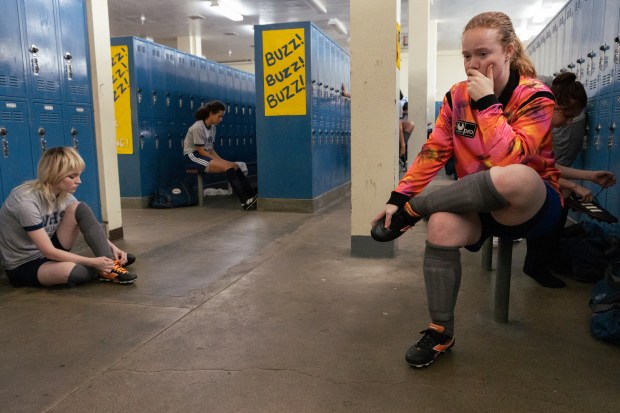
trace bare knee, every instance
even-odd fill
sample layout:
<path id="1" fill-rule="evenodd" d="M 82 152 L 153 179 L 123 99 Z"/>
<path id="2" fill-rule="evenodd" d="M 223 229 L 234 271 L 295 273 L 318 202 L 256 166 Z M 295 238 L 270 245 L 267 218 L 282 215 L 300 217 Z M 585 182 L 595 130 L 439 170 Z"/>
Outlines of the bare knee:
<path id="1" fill-rule="evenodd" d="M 498 192 L 512 205 L 518 204 L 532 199 L 532 196 L 544 196 L 545 190 L 544 182 L 535 170 L 528 166 L 520 164 L 514 164 L 502 167 L 493 167 L 490 171 L 493 184 Z"/>
<path id="2" fill-rule="evenodd" d="M 428 222 L 428 229 L 427 240 L 434 245 L 450 247 L 460 247 L 474 243 L 480 238 L 481 230 L 479 218 L 476 213 L 458 214 L 443 212 L 439 212 L 431 215 Z"/>

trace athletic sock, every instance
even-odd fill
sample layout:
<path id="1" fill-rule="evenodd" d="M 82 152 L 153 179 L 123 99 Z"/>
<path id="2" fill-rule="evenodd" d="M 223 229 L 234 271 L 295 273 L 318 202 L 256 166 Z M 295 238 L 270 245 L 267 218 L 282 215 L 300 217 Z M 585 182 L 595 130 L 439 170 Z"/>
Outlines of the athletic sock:
<path id="1" fill-rule="evenodd" d="M 87 244 L 91 249 L 94 254 L 98 257 L 103 256 L 111 258 L 114 258 L 107 238 L 101 225 L 97 220 L 89 206 L 83 202 L 80 202 L 75 211 L 75 218 Z"/>
<path id="2" fill-rule="evenodd" d="M 246 193 L 243 185 L 236 173 L 235 168 L 231 168 L 226 171 L 227 178 L 232 188 L 234 193 L 236 194 L 240 201 L 242 205 L 251 197 Z"/>
<path id="3" fill-rule="evenodd" d="M 415 197 L 409 201 L 413 210 L 421 216 L 426 217 L 436 212 L 451 212 L 455 213 L 474 212 L 488 212 L 500 209 L 508 205 L 508 201 L 498 192 L 493 183 L 491 178 L 490 171 L 488 170 L 465 176 L 453 184 L 432 192 L 428 194 Z"/>
<path id="4" fill-rule="evenodd" d="M 454 310 L 461 281 L 461 272 L 460 251 L 458 247 L 443 247 L 434 245 L 427 241 L 424 255 L 423 268 L 429 312 L 432 322 L 445 328 L 445 335 L 454 336 Z"/>
<path id="5" fill-rule="evenodd" d="M 85 266 L 77 263 L 70 273 L 68 279 L 68 283 L 73 285 L 77 285 L 89 282 L 94 280 L 98 278 L 97 270 L 94 268 Z"/>
<path id="6" fill-rule="evenodd" d="M 255 192 L 241 169 L 236 169 L 235 172 L 244 189 L 244 192 L 250 196 L 248 197 L 254 196 Z"/>

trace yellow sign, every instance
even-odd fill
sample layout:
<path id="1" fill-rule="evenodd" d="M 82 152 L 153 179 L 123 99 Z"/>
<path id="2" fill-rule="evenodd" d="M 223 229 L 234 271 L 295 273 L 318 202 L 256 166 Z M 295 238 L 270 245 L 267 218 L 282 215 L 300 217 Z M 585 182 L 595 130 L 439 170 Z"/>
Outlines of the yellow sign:
<path id="1" fill-rule="evenodd" d="M 132 130 L 129 69 L 128 50 L 128 46 L 111 46 L 112 61 L 113 83 L 116 129 L 116 140 L 117 154 L 133 154 Z"/>
<path id="2" fill-rule="evenodd" d="M 401 27 L 400 23 L 397 22 L 397 28 L 396 49 L 396 65 L 398 70 L 400 70 L 401 66 L 401 50 L 400 46 L 401 42 Z"/>
<path id="3" fill-rule="evenodd" d="M 306 115 L 306 75 L 305 52 L 305 33 L 303 27 L 294 29 L 269 30 L 262 33 L 263 51 L 265 116 Z"/>

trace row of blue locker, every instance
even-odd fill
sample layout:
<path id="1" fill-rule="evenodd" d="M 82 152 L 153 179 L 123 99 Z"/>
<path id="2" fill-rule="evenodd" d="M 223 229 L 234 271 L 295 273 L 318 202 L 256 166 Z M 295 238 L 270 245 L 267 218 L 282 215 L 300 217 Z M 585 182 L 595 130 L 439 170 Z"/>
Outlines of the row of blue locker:
<path id="1" fill-rule="evenodd" d="M 316 96 L 323 97 L 328 94 L 334 94 L 339 95 L 343 84 L 350 91 L 350 56 L 335 42 L 314 25 L 310 26 L 310 43 L 311 50 L 310 57 L 311 83 L 316 92 Z"/>
<path id="2" fill-rule="evenodd" d="M 47 101 L 62 101 L 78 104 L 91 104 L 91 91 L 89 69 L 89 54 L 87 30 L 85 20 L 85 6 L 83 0 L 2 0 L 2 22 L 0 26 L 0 39 L 2 39 L 2 56 L 0 56 L 0 96 Z"/>
<path id="3" fill-rule="evenodd" d="M 540 75 L 551 75 L 566 71 L 573 71 L 584 85 L 590 98 L 602 93 L 609 93 L 620 90 L 620 0 L 570 0 L 538 36 L 529 44 L 528 51 Z"/>
<path id="4" fill-rule="evenodd" d="M 350 181 L 350 149 L 351 143 L 350 100 L 341 97 L 341 89 L 343 85 L 350 91 L 350 56 L 337 44 L 311 22 L 298 22 L 255 26 L 255 47 L 257 103 L 257 114 L 256 123 L 257 133 L 258 175 L 261 196 L 273 199 L 296 199 L 313 200 L 345 184 Z M 293 116 L 280 116 L 266 113 L 269 95 L 274 92 L 261 80 L 272 75 L 273 70 L 265 57 L 273 51 L 278 41 L 283 44 L 294 36 L 305 45 L 303 56 L 282 57 L 281 64 L 294 66 L 301 57 L 305 63 L 305 70 L 301 72 L 307 87 L 300 91 L 301 98 L 297 101 L 281 101 L 282 111 L 289 110 L 285 106 L 304 109 Z M 265 43 L 264 39 L 277 39 L 274 43 Z"/>
<path id="5" fill-rule="evenodd" d="M 84 105 L 70 105 L 64 106 L 52 103 L 33 103 L 22 100 L 0 98 L 0 137 L 2 154 L 0 156 L 0 190 L 1 200 L 5 199 L 13 188 L 23 182 L 36 176 L 36 166 L 41 155 L 48 148 L 59 146 L 73 146 L 79 151 L 87 164 L 82 176 L 82 184 L 75 195 L 90 204 L 96 214 L 100 216 L 95 139 L 93 127 L 92 107 Z"/>
<path id="6" fill-rule="evenodd" d="M 255 96 L 254 75 L 165 46 L 134 37 L 120 37 L 110 39 L 113 46 L 128 46 L 130 68 L 129 73 L 130 84 L 134 94 L 138 116 L 142 117 L 146 116 L 161 119 L 187 118 L 192 116 L 196 110 L 210 100 L 219 99 L 227 105 L 227 117 L 233 117 L 235 122 L 243 122 L 252 123 L 255 110 Z M 116 78 L 128 76 L 120 68 L 112 75 Z M 113 60 L 115 54 L 113 49 Z"/>

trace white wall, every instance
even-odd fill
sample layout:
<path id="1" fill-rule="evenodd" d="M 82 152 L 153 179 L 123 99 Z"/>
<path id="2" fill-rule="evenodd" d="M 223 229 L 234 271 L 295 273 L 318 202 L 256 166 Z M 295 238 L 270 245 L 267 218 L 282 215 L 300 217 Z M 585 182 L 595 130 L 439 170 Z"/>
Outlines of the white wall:
<path id="1" fill-rule="evenodd" d="M 437 52 L 437 83 L 435 96 L 437 101 L 441 101 L 446 93 L 453 84 L 461 81 L 466 80 L 461 50 L 454 50 L 452 51 Z"/>

